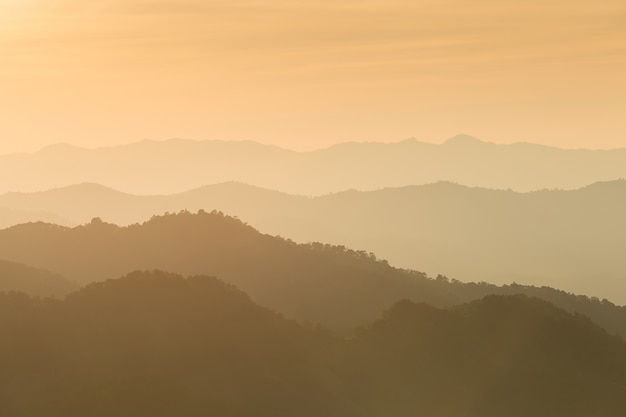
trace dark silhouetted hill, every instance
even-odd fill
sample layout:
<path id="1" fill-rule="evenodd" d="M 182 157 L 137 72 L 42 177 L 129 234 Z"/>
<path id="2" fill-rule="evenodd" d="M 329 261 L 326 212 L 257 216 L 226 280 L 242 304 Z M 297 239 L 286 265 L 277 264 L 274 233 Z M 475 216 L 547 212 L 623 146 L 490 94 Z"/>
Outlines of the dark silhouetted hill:
<path id="1" fill-rule="evenodd" d="M 361 389 L 373 394 L 366 385 L 374 378 L 384 385 L 383 400 L 373 395 L 367 395 L 367 407 L 377 415 L 416 416 L 511 416 L 620 415 L 619 408 L 626 406 L 626 346 L 623 341 L 609 336 L 601 329 L 582 316 L 573 316 L 546 302 L 521 296 L 489 296 L 480 300 L 448 310 L 440 310 L 428 305 L 402 301 L 386 312 L 384 317 L 361 331 L 353 342 L 359 353 L 354 355 L 359 364 L 369 364 L 361 376 Z"/>
<path id="2" fill-rule="evenodd" d="M 55 297 L 59 298 L 79 288 L 78 285 L 66 279 L 60 275 L 41 269 L 32 268 L 21 264 L 0 260 L 0 292 L 22 292 L 32 296 L 47 297 Z"/>
<path id="3" fill-rule="evenodd" d="M 141 222 L 156 213 L 175 212 L 182 210 L 216 210 L 237 216 L 265 233 L 288 237 L 299 242 L 321 241 L 374 252 L 396 266 L 421 270 L 433 275 L 440 274 L 466 281 L 485 281 L 499 284 L 518 283 L 556 287 L 569 291 L 610 299 L 621 304 L 626 304 L 626 282 L 623 278 L 626 262 L 622 249 L 626 242 L 626 180 L 598 183 L 573 191 L 546 190 L 528 193 L 467 187 L 445 182 L 421 186 L 383 189 L 369 192 L 349 191 L 313 198 L 289 195 L 237 183 L 228 183 L 204 187 L 183 193 L 165 196 L 133 196 L 90 183 L 34 194 L 6 194 L 0 197 L 0 205 L 18 210 L 45 210 L 73 220 L 77 224 L 88 222 L 92 217 L 101 217 L 107 221 L 123 225 Z"/>
<path id="4" fill-rule="evenodd" d="M 254 304 L 245 294 L 215 278 L 196 276 L 187 278 L 156 271 L 132 273 L 120 279 L 92 284 L 61 301 L 32 299 L 22 294 L 0 294 L 0 414 L 14 417 L 145 416 L 280 416 L 376 417 L 381 415 L 439 417 L 519 417 L 587 416 L 622 417 L 626 400 L 626 345 L 583 318 L 567 314 L 547 303 L 524 297 L 490 297 L 445 311 L 407 301 L 396 303 L 381 319 L 363 328 L 350 340 L 336 339 L 322 330 L 298 325 Z"/>
<path id="5" fill-rule="evenodd" d="M 174 416 L 203 416 L 210 415 L 231 416 L 354 415 L 344 409 L 343 401 L 324 380 L 328 372 L 319 356 L 318 344 L 326 339 L 285 320 L 278 315 L 256 305 L 242 292 L 214 278 L 202 277 L 184 278 L 161 272 L 135 272 L 121 279 L 93 284 L 69 296 L 63 301 L 37 301 L 20 294 L 0 295 L 0 364 L 0 414 L 8 416 Z"/>
<path id="6" fill-rule="evenodd" d="M 548 288 L 525 287 L 520 285 L 499 287 L 486 284 L 466 284 L 443 277 L 431 279 L 422 273 L 394 268 L 369 253 L 320 243 L 298 244 L 286 239 L 263 234 L 236 219 L 217 212 L 192 214 L 187 212 L 155 217 L 148 222 L 121 227 L 95 219 L 86 225 L 70 228 L 40 223 L 24 224 L 0 231 L 0 251 L 6 259 L 54 271 L 82 284 L 116 277 L 133 270 L 160 269 L 189 275 L 206 274 L 217 276 L 247 292 L 256 302 L 299 320 L 307 320 L 344 330 L 373 319 L 395 301 L 405 298 L 440 306 L 454 305 L 495 293 L 509 294 L 525 293 L 549 300 L 566 309 L 588 315 L 611 332 L 626 335 L 626 308 L 616 306 L 612 303 L 564 293 Z"/>
<path id="7" fill-rule="evenodd" d="M 296 152 L 248 141 L 193 141 L 189 140 L 143 141 L 124 146 L 86 149 L 68 145 L 52 146 L 33 154 L 16 154 L 0 156 L 0 192 L 15 191 L 38 191 L 83 182 L 98 183 L 134 194 L 163 194 L 179 192 L 213 183 L 239 181 L 285 192 L 306 195 L 318 195 L 350 189 L 368 190 L 428 183 L 444 180 L 475 186 L 526 191 L 548 188 L 574 189 L 595 182 L 626 177 L 626 149 L 600 150 L 567 150 L 525 143 L 501 145 L 481 141 L 466 135 L 459 135 L 438 146 L 410 139 L 395 143 L 345 143 L 310 152 Z"/>

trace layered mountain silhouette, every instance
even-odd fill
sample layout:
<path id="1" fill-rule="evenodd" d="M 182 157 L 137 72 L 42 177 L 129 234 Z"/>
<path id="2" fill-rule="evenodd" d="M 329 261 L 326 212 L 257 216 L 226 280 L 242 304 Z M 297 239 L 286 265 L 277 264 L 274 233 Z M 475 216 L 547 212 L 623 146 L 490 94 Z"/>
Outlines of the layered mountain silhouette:
<path id="1" fill-rule="evenodd" d="M 616 306 L 610 302 L 567 294 L 553 289 L 510 285 L 501 287 L 485 284 L 465 284 L 442 276 L 432 279 L 419 272 L 394 268 L 369 253 L 321 243 L 299 244 L 283 238 L 262 234 L 237 219 L 218 212 L 182 213 L 158 216 L 144 223 L 121 227 L 95 219 L 88 224 L 72 228 L 42 223 L 24 224 L 0 231 L 0 252 L 7 261 L 19 262 L 59 273 L 71 280 L 85 284 L 123 275 L 129 271 L 151 269 L 174 271 L 187 275 L 206 274 L 219 277 L 247 292 L 257 302 L 301 321 L 307 320 L 344 331 L 374 319 L 386 308 L 398 300 L 406 298 L 439 306 L 448 306 L 480 298 L 488 294 L 527 294 L 548 300 L 569 311 L 588 315 L 612 333 L 626 335 L 626 308 Z"/>
<path id="2" fill-rule="evenodd" d="M 52 213 L 45 212 L 38 210 L 33 211 L 12 209 L 0 206 L 0 229 L 12 226 L 18 224 L 36 221 L 42 221 L 59 224 L 72 224 L 71 220 Z"/>
<path id="3" fill-rule="evenodd" d="M 17 293 L 0 295 L 0 412 L 12 416 L 133 416 L 285 416 L 373 417 L 382 415 L 435 417 L 566 416 L 622 416 L 626 405 L 626 343 L 613 337 L 583 317 L 569 314 L 545 302 L 521 296 L 491 296 L 472 303 L 445 310 L 404 300 L 395 304 L 380 319 L 364 327 L 350 340 L 335 338 L 322 330 L 298 325 L 253 303 L 244 293 L 215 278 L 199 276 L 187 277 L 155 271 L 133 273 L 122 278 L 90 285 L 61 301 L 33 299 Z"/>
<path id="4" fill-rule="evenodd" d="M 382 405 L 370 390 L 368 407 L 375 415 L 472 416 L 494 416 L 619 415 L 610 404 L 622 407 L 626 387 L 623 382 L 624 374 L 623 341 L 609 337 L 583 317 L 570 315 L 548 303 L 522 296 L 488 296 L 483 299 L 448 310 L 439 310 L 427 305 L 400 301 L 378 321 L 361 333 L 357 338 L 359 363 L 371 364 L 372 372 L 360 381 L 365 390 L 369 380 L 376 379 L 391 389 L 386 389 Z M 608 378 L 597 378 L 591 369 L 602 370 Z"/>
<path id="5" fill-rule="evenodd" d="M 0 292 L 20 292 L 39 297 L 56 297 L 60 298 L 79 288 L 79 285 L 68 280 L 59 274 L 52 273 L 46 270 L 33 268 L 17 263 L 0 260 Z"/>
<path id="6" fill-rule="evenodd" d="M 439 274 L 465 281 L 484 281 L 502 284 L 514 282 L 536 285 L 546 285 L 612 300 L 621 304 L 626 304 L 626 282 L 623 278 L 626 262 L 622 249 L 626 244 L 626 180 L 596 183 L 573 191 L 547 190 L 525 193 L 468 187 L 446 182 L 365 192 L 349 191 L 314 198 L 290 195 L 237 183 L 227 183 L 203 187 L 187 192 L 163 196 L 134 196 L 93 184 L 84 184 L 38 193 L 10 193 L 0 196 L 0 207 L 24 211 L 44 210 L 69 220 L 61 224 L 72 226 L 100 217 L 109 222 L 125 225 L 143 221 L 155 213 L 176 212 L 183 210 L 217 210 L 237 216 L 266 233 L 288 237 L 300 242 L 321 241 L 373 252 L 397 266 L 424 271 L 433 276 Z"/>
<path id="7" fill-rule="evenodd" d="M 15 191 L 38 191 L 83 182 L 93 182 L 136 194 L 158 194 L 179 192 L 208 184 L 229 181 L 239 181 L 285 192 L 306 195 L 318 195 L 350 189 L 368 190 L 428 183 L 443 180 L 484 187 L 525 191 L 549 188 L 573 189 L 595 182 L 626 177 L 626 148 L 606 151 L 586 150 L 566 150 L 525 143 L 498 145 L 460 134 L 440 145 L 426 143 L 411 139 L 396 143 L 342 143 L 326 149 L 307 152 L 296 152 L 253 142 L 171 140 L 165 141 L 144 141 L 124 146 L 86 149 L 68 145 L 54 145 L 32 154 L 15 154 L 0 156 L 0 192 Z"/>
<path id="8" fill-rule="evenodd" d="M 170 416 L 174 415 L 197 416 L 215 415 L 232 416 L 288 416 L 297 409 L 299 415 L 340 415 L 345 411 L 342 402 L 332 390 L 332 385 L 323 383 L 325 368 L 315 353 L 317 340 L 312 333 L 255 304 L 243 293 L 213 278 L 193 277 L 185 279 L 170 273 L 133 273 L 121 279 L 92 285 L 69 296 L 62 302 L 32 300 L 20 294 L 0 295 L 0 360 L 2 371 L 0 378 L 0 413 L 9 416 Z"/>

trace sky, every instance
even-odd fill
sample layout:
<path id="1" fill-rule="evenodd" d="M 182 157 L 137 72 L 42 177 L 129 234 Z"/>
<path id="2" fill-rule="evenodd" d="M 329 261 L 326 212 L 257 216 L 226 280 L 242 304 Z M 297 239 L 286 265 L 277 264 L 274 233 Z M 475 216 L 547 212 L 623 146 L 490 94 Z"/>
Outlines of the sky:
<path id="1" fill-rule="evenodd" d="M 187 138 L 191 139 L 252 140 L 298 150 L 314 149 L 345 141 L 396 142 L 410 137 L 437 143 L 462 132 L 496 143 L 525 141 L 567 148 L 626 148 L 626 0 L 368 0 L 213 0 L 0 0 L 0 153 L 35 150 L 52 143 L 63 142 L 89 147 L 113 145 L 148 139 Z"/>

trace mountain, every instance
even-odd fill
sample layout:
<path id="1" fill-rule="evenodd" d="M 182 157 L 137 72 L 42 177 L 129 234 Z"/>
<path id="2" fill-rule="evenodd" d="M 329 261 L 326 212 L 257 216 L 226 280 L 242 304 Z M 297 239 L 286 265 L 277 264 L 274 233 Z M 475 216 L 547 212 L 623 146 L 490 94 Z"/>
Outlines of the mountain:
<path id="1" fill-rule="evenodd" d="M 352 355 L 359 364 L 369 364 L 358 380 L 364 390 L 373 379 L 381 381 L 386 388 L 381 398 L 370 391 L 366 397 L 367 407 L 374 415 L 421 416 L 555 416 L 578 415 L 617 416 L 626 404 L 626 365 L 623 340 L 612 338 L 583 317 L 570 315 L 546 302 L 521 296 L 489 296 L 471 303 L 446 310 L 406 301 L 398 303 L 385 313 L 384 317 L 363 330 L 355 340 L 356 350 Z"/>
<path id="2" fill-rule="evenodd" d="M 363 192 L 349 191 L 317 197 L 295 196 L 237 183 L 227 183 L 203 187 L 179 194 L 156 196 L 134 196 L 93 184 L 84 184 L 38 193 L 11 193 L 0 196 L 0 205 L 17 210 L 45 210 L 71 220 L 70 224 L 84 223 L 95 217 L 123 225 L 141 222 L 156 213 L 204 210 L 218 210 L 238 217 L 267 233 L 288 237 L 299 242 L 321 241 L 373 252 L 397 266 L 424 271 L 433 276 L 439 274 L 465 281 L 484 281 L 502 284 L 517 282 L 529 285 L 545 285 L 608 299 L 626 305 L 626 282 L 623 278 L 626 262 L 621 250 L 626 244 L 626 180 L 596 183 L 573 191 L 545 190 L 527 193 L 469 187 L 447 182 Z"/>
<path id="3" fill-rule="evenodd" d="M 133 273 L 120 279 L 94 284 L 68 296 L 64 301 L 37 301 L 20 294 L 0 295 L 0 368 L 0 414 L 10 416 L 173 416 L 290 416 L 295 411 L 302 416 L 333 415 L 352 415 L 326 381 L 326 366 L 314 353 L 324 338 L 256 305 L 242 292 L 214 278 L 196 276 L 185 279 L 179 276 L 156 271 Z"/>
<path id="4" fill-rule="evenodd" d="M 545 190 L 527 193 L 467 187 L 451 183 L 439 183 L 367 192 L 347 192 L 321 197 L 305 217 L 312 216 L 327 228 L 342 236 L 341 244 L 372 251 L 395 265 L 423 270 L 431 274 L 437 273 L 467 281 L 484 281 L 502 284 L 516 281 L 532 285 L 545 285 L 610 299 L 625 305 L 626 282 L 623 278 L 626 262 L 621 249 L 626 246 L 626 180 L 593 184 L 573 191 Z M 289 236 L 297 240 L 307 239 L 294 228 Z M 265 230 L 280 234 L 288 232 L 258 225 Z M 332 243 L 337 239 L 324 239 Z"/>
<path id="5" fill-rule="evenodd" d="M 146 223 L 120 227 L 95 219 L 88 224 L 73 228 L 41 223 L 29 223 L 0 231 L 0 251 L 5 259 L 55 271 L 70 279 L 83 284 L 115 277 L 134 270 L 160 269 L 189 275 L 202 274 L 217 276 L 247 292 L 255 301 L 295 318 L 346 327 L 377 315 L 386 307 L 403 296 L 419 295 L 423 286 L 430 282 L 425 276 L 395 270 L 370 254 L 322 244 L 299 245 L 289 240 L 262 234 L 240 221 L 217 212 L 192 214 L 187 211 L 174 215 L 156 216 Z M 428 291 L 428 301 L 443 301 L 436 291 Z"/>
<path id="6" fill-rule="evenodd" d="M 62 297 L 79 288 L 78 285 L 66 279 L 60 275 L 44 270 L 30 267 L 17 263 L 0 260 L 0 292 L 22 292 L 32 296 L 47 297 Z"/>
<path id="7" fill-rule="evenodd" d="M 56 145 L 31 154 L 13 154 L 0 156 L 0 192 L 17 191 L 38 191 L 83 182 L 93 182 L 134 194 L 169 194 L 214 183 L 237 181 L 294 194 L 318 195 L 350 189 L 368 190 L 428 183 L 443 180 L 481 187 L 527 191 L 548 188 L 573 189 L 595 182 L 626 177 L 626 148 L 605 151 L 560 149 L 526 143 L 499 145 L 482 141 L 462 134 L 437 145 L 410 139 L 395 143 L 342 143 L 329 148 L 306 152 L 297 152 L 252 142 L 171 140 L 165 141 L 143 141 L 124 146 L 86 149 L 68 145 Z"/>
<path id="8" fill-rule="evenodd" d="M 72 221 L 68 219 L 52 213 L 36 210 L 32 211 L 26 210 L 18 210 L 1 206 L 0 207 L 0 229 L 23 223 L 42 221 L 45 222 L 66 225 L 73 225 Z"/>
<path id="9" fill-rule="evenodd" d="M 557 415 L 619 417 L 626 406 L 626 344 L 579 316 L 571 315 L 545 302 L 524 297 L 490 297 L 446 310 L 407 301 L 398 302 L 378 320 L 365 326 L 352 339 L 339 339 L 322 330 L 296 324 L 253 303 L 244 293 L 215 278 L 196 276 L 187 278 L 155 271 L 135 272 L 124 277 L 87 286 L 60 301 L 32 299 L 20 294 L 0 294 L 0 413 L 13 416 L 172 416 L 286 416 L 373 417 L 381 415 L 439 417 L 553 416 Z"/>
<path id="10" fill-rule="evenodd" d="M 194 211 L 205 209 L 210 211 L 217 210 L 236 215 L 240 213 L 250 215 L 256 220 L 267 219 L 281 216 L 281 212 L 290 212 L 297 213 L 302 205 L 310 200 L 306 197 L 291 195 L 238 183 L 231 182 L 202 187 L 179 194 L 140 196 L 121 192 L 98 184 L 84 183 L 41 192 L 25 193 L 12 192 L 0 195 L 0 207 L 6 207 L 18 211 L 33 211 L 44 207 L 58 218 L 62 216 L 68 220 L 61 222 L 48 222 L 68 226 L 73 226 L 89 222 L 93 217 L 100 217 L 119 225 L 128 225 L 146 220 L 156 213 L 177 212 L 184 210 Z M 6 227 L 28 222 L 26 221 L 15 221 Z"/>
<path id="11" fill-rule="evenodd" d="M 280 312 L 291 318 L 325 324 L 337 330 L 345 331 L 374 319 L 392 303 L 404 298 L 440 306 L 449 306 L 480 298 L 488 294 L 509 294 L 524 293 L 548 300 L 569 311 L 587 315 L 611 332 L 626 336 L 626 308 L 617 306 L 608 301 L 576 296 L 548 288 L 538 288 L 515 285 L 499 287 L 487 284 L 467 284 L 441 276 L 434 280 L 419 272 L 394 268 L 370 253 L 321 243 L 299 244 L 283 238 L 262 234 L 239 220 L 216 212 L 182 213 L 158 216 L 144 223 L 121 227 L 95 219 L 88 224 L 72 228 L 40 223 L 24 224 L 0 231 L 0 251 L 6 259 L 54 271 L 74 281 L 84 284 L 123 275 L 129 271 L 159 269 L 190 275 L 202 274 L 216 276 L 246 291 L 256 302 Z"/>

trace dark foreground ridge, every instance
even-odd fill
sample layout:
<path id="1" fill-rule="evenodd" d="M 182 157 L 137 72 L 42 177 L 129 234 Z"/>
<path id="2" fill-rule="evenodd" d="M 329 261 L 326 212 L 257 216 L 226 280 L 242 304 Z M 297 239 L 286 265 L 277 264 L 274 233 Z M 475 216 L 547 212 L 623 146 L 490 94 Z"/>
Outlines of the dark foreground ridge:
<path id="1" fill-rule="evenodd" d="M 0 294 L 0 414 L 15 417 L 151 416 L 307 416 L 368 417 L 380 416 L 469 417 L 586 416 L 621 417 L 626 406 L 626 345 L 581 316 L 571 315 L 543 301 L 522 296 L 492 296 L 447 310 L 407 301 L 398 302 L 378 320 L 362 329 L 350 340 L 335 338 L 322 330 L 297 324 L 253 303 L 244 293 L 218 279 L 200 276 L 186 278 L 158 271 L 136 272 L 119 279 L 92 284 L 62 300 L 34 299 L 22 294 Z"/>
<path id="2" fill-rule="evenodd" d="M 604 301 L 569 294 L 549 288 L 540 288 L 512 285 L 499 287 L 487 284 L 467 284 L 441 277 L 433 280 L 422 273 L 394 268 L 369 253 L 320 243 L 298 244 L 286 239 L 262 234 L 237 219 L 216 212 L 210 213 L 200 211 L 197 215 L 187 212 L 153 217 L 150 221 L 125 227 L 108 224 L 96 219 L 83 226 L 69 228 L 41 223 L 26 224 L 0 231 L 0 253 L 4 259 L 49 270 L 84 284 L 124 275 L 130 271 L 158 269 L 189 275 L 205 274 L 218 277 L 244 290 L 256 302 L 280 312 L 291 318 L 319 323 L 334 329 L 349 330 L 374 319 L 393 303 L 404 298 L 439 306 L 450 306 L 477 299 L 489 294 L 513 294 L 522 293 L 545 299 L 569 311 L 587 315 L 611 332 L 626 336 L 626 308 Z"/>

